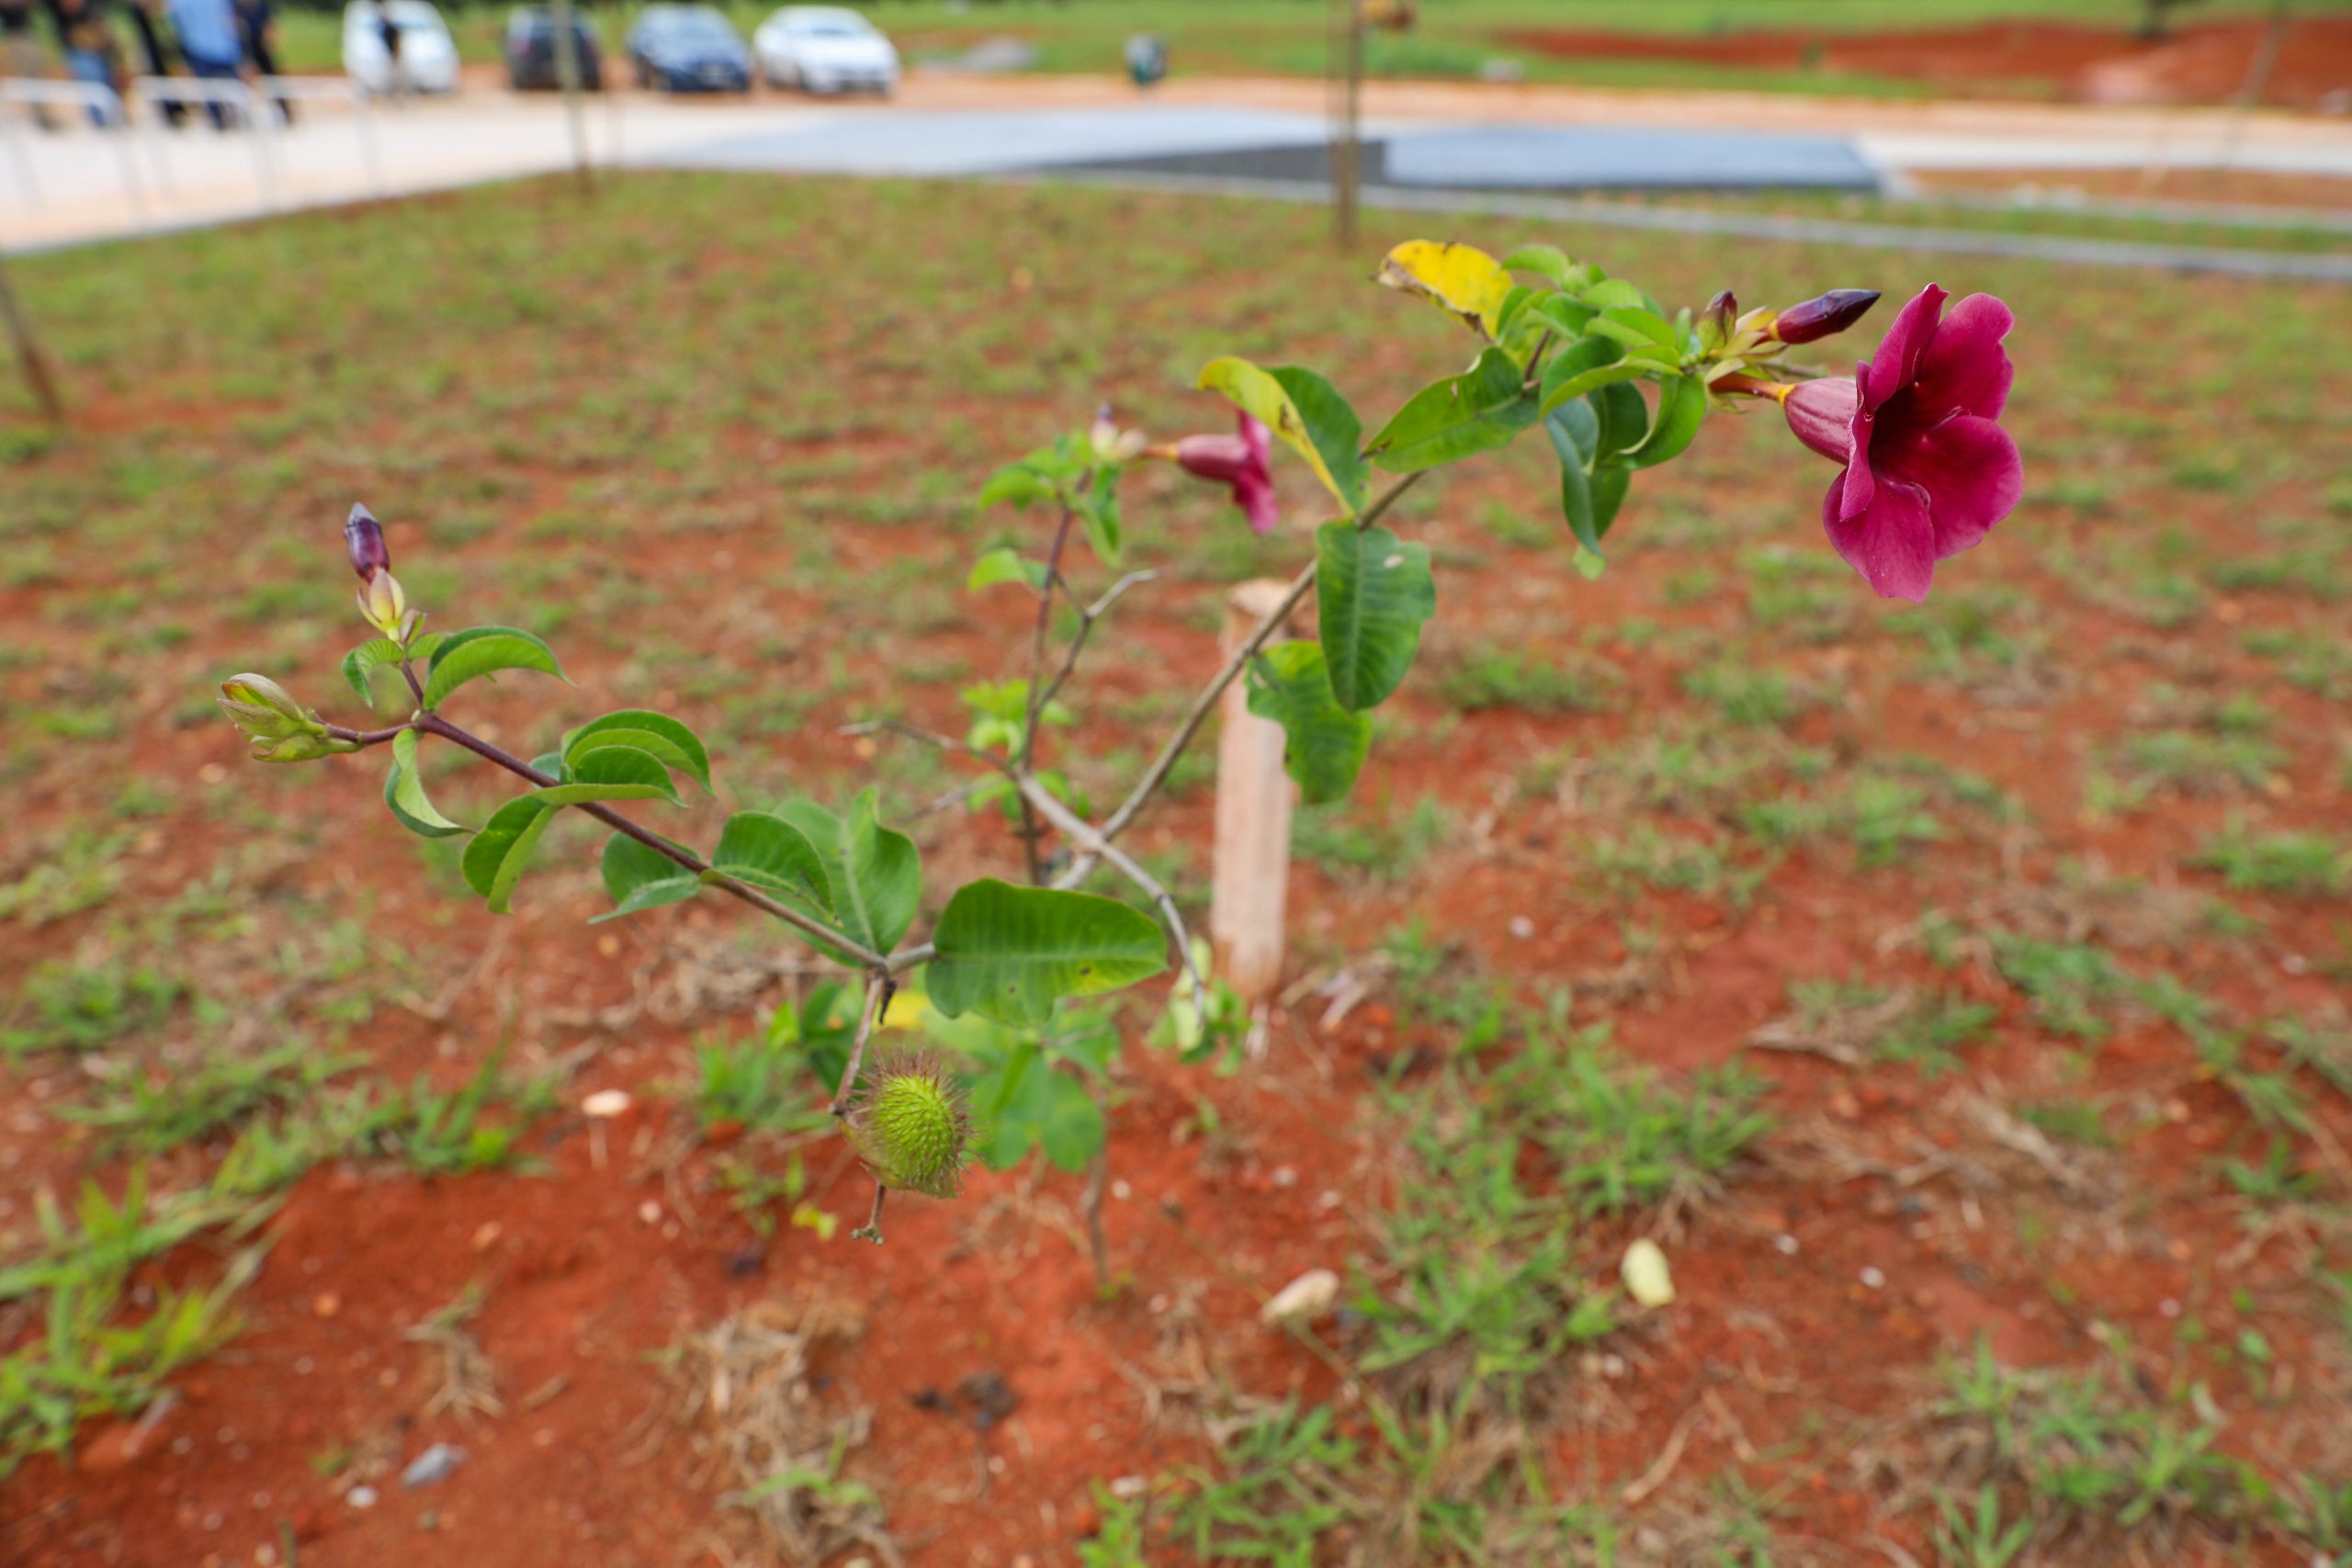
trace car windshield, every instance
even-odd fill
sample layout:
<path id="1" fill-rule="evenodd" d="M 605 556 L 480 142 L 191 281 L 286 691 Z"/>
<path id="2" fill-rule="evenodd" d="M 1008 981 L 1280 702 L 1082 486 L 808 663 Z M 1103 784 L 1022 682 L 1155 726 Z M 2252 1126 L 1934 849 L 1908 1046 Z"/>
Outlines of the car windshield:
<path id="1" fill-rule="evenodd" d="M 871 29 L 864 24 L 852 19 L 820 17 L 802 20 L 793 25 L 793 30 L 804 36 L 819 38 L 863 38 L 870 35 Z"/>
<path id="2" fill-rule="evenodd" d="M 646 21 L 648 36 L 674 41 L 707 44 L 732 41 L 732 29 L 717 13 L 706 11 L 684 11 L 649 16 Z"/>

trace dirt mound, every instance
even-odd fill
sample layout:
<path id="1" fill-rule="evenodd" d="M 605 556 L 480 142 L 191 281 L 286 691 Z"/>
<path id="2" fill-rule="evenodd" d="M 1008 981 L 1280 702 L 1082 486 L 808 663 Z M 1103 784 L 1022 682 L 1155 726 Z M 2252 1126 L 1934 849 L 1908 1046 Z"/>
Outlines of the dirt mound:
<path id="1" fill-rule="evenodd" d="M 1852 34 L 1804 28 L 1754 29 L 1695 39 L 1575 28 L 1521 29 L 1500 35 L 1507 44 L 1561 58 L 1644 60 L 1902 78 L 1931 84 L 1940 91 L 1966 96 L 2048 96 L 2098 103 L 2215 102 L 2238 94 L 2267 26 L 2259 20 L 2210 22 L 2178 29 L 2162 40 L 2144 39 L 2125 29 L 2046 22 L 2000 22 L 1930 29 Z M 2273 106 L 2352 109 L 2352 17 L 2302 19 L 2290 23 L 2263 99 Z"/>

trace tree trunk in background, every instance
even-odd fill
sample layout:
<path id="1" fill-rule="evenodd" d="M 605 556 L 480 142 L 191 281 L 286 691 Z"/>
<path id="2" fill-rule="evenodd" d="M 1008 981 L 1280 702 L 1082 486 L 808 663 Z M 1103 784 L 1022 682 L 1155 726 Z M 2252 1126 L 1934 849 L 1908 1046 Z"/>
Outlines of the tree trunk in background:
<path id="1" fill-rule="evenodd" d="M 564 96 L 577 177 L 583 191 L 589 187 L 592 179 L 581 99 L 582 72 L 571 0 L 551 0 L 550 7 L 559 81 Z"/>
<path id="2" fill-rule="evenodd" d="M 47 419 L 53 424 L 63 425 L 65 413 L 63 402 L 48 362 L 35 336 L 29 321 L 20 307 L 5 266 L 0 263 L 0 312 L 24 375 Z"/>

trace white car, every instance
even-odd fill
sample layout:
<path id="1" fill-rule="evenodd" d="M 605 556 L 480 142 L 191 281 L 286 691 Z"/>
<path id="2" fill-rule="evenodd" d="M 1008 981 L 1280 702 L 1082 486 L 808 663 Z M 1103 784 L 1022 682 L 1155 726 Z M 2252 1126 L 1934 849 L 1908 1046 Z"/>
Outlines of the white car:
<path id="1" fill-rule="evenodd" d="M 776 11 L 755 30 L 752 48 L 765 79 L 772 85 L 823 94 L 862 90 L 888 95 L 895 87 L 899 71 L 899 58 L 888 39 L 858 12 L 833 6 L 788 6 Z"/>
<path id="2" fill-rule="evenodd" d="M 444 94 L 456 92 L 458 79 L 458 53 L 447 22 L 430 0 L 352 0 L 345 11 L 342 46 L 345 72 L 369 93 L 381 96 L 399 92 Z M 387 18 L 397 31 L 399 41 L 398 81 L 385 36 Z"/>

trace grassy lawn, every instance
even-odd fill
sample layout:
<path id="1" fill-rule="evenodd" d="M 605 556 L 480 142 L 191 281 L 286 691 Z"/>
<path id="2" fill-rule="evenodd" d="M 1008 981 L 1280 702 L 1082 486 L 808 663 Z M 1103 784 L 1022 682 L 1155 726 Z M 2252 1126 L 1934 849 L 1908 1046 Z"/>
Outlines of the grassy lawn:
<path id="1" fill-rule="evenodd" d="M 1717 63 L 1552 58 L 1508 44 L 1499 35 L 1531 28 L 1587 28 L 1682 37 L 1714 37 L 1747 28 L 1785 27 L 1856 32 L 2015 18 L 2132 26 L 2142 13 L 2137 0 L 1425 0 L 1418 29 L 1407 36 L 1375 35 L 1369 42 L 1368 67 L 1375 75 L 1474 79 L 1489 61 L 1512 61 L 1532 80 L 1621 86 L 1741 88 L 1915 96 L 1929 91 L 1917 82 L 1850 73 L 1747 70 Z M 1016 36 L 1037 48 L 1037 69 L 1058 73 L 1116 73 L 1125 39 L 1140 30 L 1166 39 L 1176 70 L 1186 74 L 1320 74 L 1325 68 L 1329 13 L 1321 0 L 1004 0 L 974 6 L 933 0 L 894 0 L 870 8 L 910 58 L 956 53 L 985 38 Z M 293 11 L 280 18 L 287 52 L 295 69 L 333 69 L 339 59 L 338 23 L 334 14 Z M 503 6 L 446 7 L 468 61 L 497 62 L 506 13 Z M 2191 20 L 2262 15 L 2262 0 L 2210 0 L 2192 8 Z M 607 49 L 618 46 L 634 7 L 589 6 Z M 724 4 L 746 36 L 773 6 Z M 2303 0 L 2299 15 L 2352 8 L 2352 0 Z"/>
<path id="2" fill-rule="evenodd" d="M 517 185 L 12 261 L 76 410 L 61 437 L 0 378 L 0 711 L 12 819 L 0 856 L 0 1444 L 18 1562 L 103 1561 L 111 1529 L 159 1560 L 412 1561 L 421 1529 L 458 1529 L 482 1568 L 673 1557 L 682 1539 L 772 1557 L 791 1531 L 888 1532 L 917 1566 L 1037 1561 L 1787 1562 L 1877 1535 L 1920 1562 L 1992 1562 L 2019 1535 L 2050 1561 L 2313 1562 L 2351 1547 L 2350 986 L 2352 490 L 2335 461 L 2352 334 L 2339 289 L 1375 211 L 1362 254 L 1339 254 L 1312 209 L 1096 190 L 649 175 Z M 1264 1059 L 1223 1073 L 1150 1046 L 1152 996 L 1116 1015 L 1106 1289 L 1090 1275 L 1076 1174 L 981 1175 L 956 1204 L 908 1200 L 880 1250 L 848 1239 L 867 1199 L 810 1092 L 811 984 L 765 931 L 702 903 L 604 926 L 588 824 L 559 823 L 509 918 L 463 896 L 455 853 L 386 819 L 380 756 L 255 767 L 209 700 L 232 671 L 266 671 L 340 723 L 366 719 L 333 665 L 360 637 L 338 530 L 354 500 L 386 518 L 400 578 L 438 626 L 506 623 L 557 639 L 577 689 L 501 683 L 465 716 L 524 755 L 605 709 L 657 701 L 711 741 L 718 795 L 665 829 L 707 839 L 724 810 L 874 785 L 943 886 L 1019 859 L 1001 818 L 939 805 L 963 776 L 937 753 L 842 733 L 876 715 L 961 730 L 965 688 L 1009 674 L 1029 617 L 1016 590 L 966 592 L 970 559 L 1038 522 L 972 503 L 982 477 L 1109 402 L 1155 436 L 1229 425 L 1193 378 L 1218 352 L 1322 367 L 1370 418 L 1464 357 L 1459 324 L 1365 282 L 1386 241 L 1426 231 L 1502 250 L 1539 238 L 1634 276 L 1668 303 L 1939 283 L 2009 300 L 2027 501 L 1917 609 L 1871 599 L 1820 537 L 1821 465 L 1770 416 L 1713 416 L 1693 454 L 1635 491 L 1597 582 L 1577 576 L 1539 450 L 1433 475 L 1391 518 L 1441 559 L 1439 612 L 1353 800 L 1297 822 L 1288 1005 Z M 1119 604 L 1050 743 L 1082 793 L 1114 799 L 1171 715 L 1170 677 L 1205 674 L 1227 585 L 1295 570 L 1317 491 L 1279 458 L 1283 527 L 1258 540 L 1217 494 L 1155 468 L 1127 495 L 1128 564 L 1166 570 Z M 1204 761 L 1126 840 L 1194 912 L 1204 908 L 1213 792 Z M 1315 1267 L 1341 1275 L 1347 1312 L 1292 1337 L 1260 1325 L 1262 1299 Z M 1679 1300 L 1645 1310 L 1618 1282 L 1633 1237 L 1665 1246 Z M 505 792 L 435 752 L 435 801 L 473 822 Z M 440 1442 L 469 1457 L 427 1494 L 399 1474 Z M 1869 353 L 1886 306 L 1822 361 Z"/>

